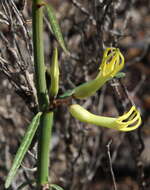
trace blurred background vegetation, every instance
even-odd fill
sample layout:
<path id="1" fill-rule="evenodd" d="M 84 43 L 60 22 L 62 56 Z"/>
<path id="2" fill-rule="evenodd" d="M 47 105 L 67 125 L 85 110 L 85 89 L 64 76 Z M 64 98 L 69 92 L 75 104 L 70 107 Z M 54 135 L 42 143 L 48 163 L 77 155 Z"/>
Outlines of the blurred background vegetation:
<path id="1" fill-rule="evenodd" d="M 59 48 L 60 78 L 61 78 L 59 94 L 80 84 L 93 78 L 101 62 L 104 49 L 111 46 L 120 48 L 125 57 L 125 67 L 123 71 L 127 75 L 123 78 L 119 79 L 115 79 L 109 82 L 92 97 L 85 100 L 80 101 L 80 104 L 94 113 L 107 116 L 117 116 L 126 110 L 131 103 L 135 103 L 141 112 L 143 122 L 141 127 L 137 130 L 129 133 L 124 133 L 108 129 L 97 127 L 82 123 L 71 117 L 67 110 L 66 106 L 60 106 L 59 111 L 55 110 L 56 114 L 53 131 L 51 162 L 51 181 L 60 185 L 66 190 L 108 190 L 112 189 L 125 190 L 141 190 L 150 189 L 150 108 L 150 24 L 150 4 L 149 0 L 63 0 L 48 0 L 54 8 L 61 27 L 64 38 L 70 52 L 70 56 L 66 55 Z M 1 78 L 0 83 L 0 189 L 4 190 L 4 182 L 21 139 L 24 134 L 26 127 L 36 111 L 36 97 L 34 85 L 33 53 L 32 40 L 31 0 L 26 1 L 18 0 L 2 0 L 0 3 L 0 74 Z M 36 172 L 36 140 L 27 155 L 17 176 L 10 189 L 16 190 L 20 184 L 27 182 L 29 185 L 22 189 L 28 190 L 33 189 L 30 180 L 35 178 Z M 48 65 L 51 61 L 52 51 L 57 42 L 54 37 L 50 32 L 50 28 L 45 17 L 44 37 L 46 64 Z"/>

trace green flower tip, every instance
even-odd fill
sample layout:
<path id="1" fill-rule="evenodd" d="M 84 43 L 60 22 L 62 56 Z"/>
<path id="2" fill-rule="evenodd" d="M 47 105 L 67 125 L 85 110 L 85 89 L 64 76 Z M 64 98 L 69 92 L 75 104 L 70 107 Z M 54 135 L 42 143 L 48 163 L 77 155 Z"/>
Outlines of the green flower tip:
<path id="1" fill-rule="evenodd" d="M 119 49 L 117 48 L 107 48 L 104 53 L 102 61 L 102 63 L 100 66 L 99 70 L 100 70 L 97 76 L 94 80 L 89 81 L 75 88 L 73 96 L 76 98 L 83 99 L 81 98 L 86 98 L 92 95 L 103 86 L 105 82 L 106 82 L 112 78 L 123 68 L 124 64 L 124 58 Z"/>
<path id="2" fill-rule="evenodd" d="M 69 110 L 73 117 L 77 118 L 79 121 L 84 122 L 91 124 L 108 128 L 111 128 L 117 130 L 126 132 L 134 130 L 140 126 L 141 122 L 141 117 L 139 112 L 136 108 L 135 106 L 132 106 L 130 110 L 128 112 L 121 116 L 117 118 L 107 117 L 95 115 L 91 113 L 79 105 L 78 104 L 74 104 L 69 107 Z"/>

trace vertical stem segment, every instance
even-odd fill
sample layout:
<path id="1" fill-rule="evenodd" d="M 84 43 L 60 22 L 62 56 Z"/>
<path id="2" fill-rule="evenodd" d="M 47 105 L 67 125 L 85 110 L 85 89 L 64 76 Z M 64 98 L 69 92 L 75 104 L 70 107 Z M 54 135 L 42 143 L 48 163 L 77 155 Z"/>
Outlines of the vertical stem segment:
<path id="1" fill-rule="evenodd" d="M 39 136 L 38 151 L 38 184 L 39 186 L 43 186 L 48 184 L 49 170 L 49 156 L 50 150 L 51 134 L 53 122 L 53 112 L 49 112 L 47 113 L 43 113 L 41 120 L 39 132 Z"/>
<path id="2" fill-rule="evenodd" d="M 49 155 L 50 147 L 49 149 L 51 138 L 51 134 L 53 118 L 53 112 L 45 112 L 45 110 L 47 110 L 49 103 L 48 93 L 47 90 L 45 74 L 44 54 L 43 35 L 43 10 L 45 3 L 41 0 L 32 0 L 33 2 L 32 16 L 33 36 L 34 56 L 35 74 L 37 94 L 38 98 L 39 110 L 43 112 L 43 114 L 41 117 L 39 129 L 38 148 L 38 175 L 37 179 L 38 189 L 42 189 L 40 188 L 48 184 L 49 172 Z"/>
<path id="3" fill-rule="evenodd" d="M 48 105 L 49 101 L 47 91 L 45 73 L 44 54 L 43 35 L 43 12 L 44 4 L 42 0 L 33 0 L 32 18 L 33 34 L 33 38 L 34 56 L 35 74 L 36 86 L 38 99 L 39 107 L 40 111 L 44 111 Z"/>

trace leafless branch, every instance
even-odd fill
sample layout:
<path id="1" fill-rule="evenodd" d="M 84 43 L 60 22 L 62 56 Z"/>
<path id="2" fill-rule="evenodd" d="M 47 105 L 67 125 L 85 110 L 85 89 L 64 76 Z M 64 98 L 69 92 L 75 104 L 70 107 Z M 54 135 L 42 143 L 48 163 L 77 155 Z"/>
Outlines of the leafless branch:
<path id="1" fill-rule="evenodd" d="M 113 169 L 111 156 L 110 151 L 110 147 L 112 143 L 112 140 L 110 140 L 106 146 L 107 149 L 107 153 L 109 161 L 109 165 L 111 174 L 114 187 L 114 190 L 117 190 L 117 186 L 115 176 Z"/>

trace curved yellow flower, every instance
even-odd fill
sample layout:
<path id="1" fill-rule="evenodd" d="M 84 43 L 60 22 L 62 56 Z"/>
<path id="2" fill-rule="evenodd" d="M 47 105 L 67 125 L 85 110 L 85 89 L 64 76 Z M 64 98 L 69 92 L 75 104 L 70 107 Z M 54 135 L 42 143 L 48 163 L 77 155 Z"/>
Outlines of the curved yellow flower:
<path id="1" fill-rule="evenodd" d="M 107 117 L 103 116 L 99 116 L 91 113 L 85 109 L 81 106 L 77 104 L 74 104 L 69 107 L 69 110 L 73 117 L 74 117 L 79 120 L 79 121 L 84 122 L 91 124 L 108 128 L 116 129 L 117 130 L 126 132 L 134 130 L 140 126 L 141 122 L 141 117 L 139 112 L 136 108 L 135 106 L 132 106 L 130 110 L 128 112 L 121 116 L 117 118 Z"/>
<path id="2" fill-rule="evenodd" d="M 99 68 L 101 72 L 100 71 L 100 76 L 105 78 L 109 77 L 107 78 L 111 78 L 113 77 L 123 68 L 124 64 L 124 58 L 119 49 L 117 48 L 107 48 L 104 53 L 102 61 L 102 63 Z"/>
<path id="3" fill-rule="evenodd" d="M 106 82 L 112 78 L 123 68 L 124 64 L 124 58 L 119 49 L 117 48 L 107 48 L 104 53 L 103 57 L 102 62 L 99 69 L 100 71 L 95 79 L 85 83 L 75 88 L 75 90 L 73 96 L 76 98 L 83 99 L 81 98 L 86 98 L 94 94 L 95 94 L 95 92 L 103 86 L 105 82 Z"/>

